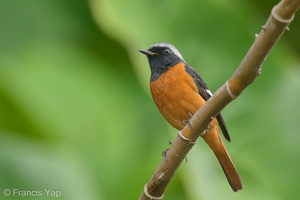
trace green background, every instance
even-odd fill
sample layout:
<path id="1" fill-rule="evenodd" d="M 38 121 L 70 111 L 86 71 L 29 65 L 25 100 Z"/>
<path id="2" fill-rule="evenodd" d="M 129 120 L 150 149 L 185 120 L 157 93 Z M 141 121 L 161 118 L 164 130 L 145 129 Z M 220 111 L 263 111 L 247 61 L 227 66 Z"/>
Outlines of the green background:
<path id="1" fill-rule="evenodd" d="M 258 1 L 217 0 L 207 1 L 153 0 L 149 1 L 133 0 L 25 0 L 0 0 L 0 193 L 0 199 L 31 199 L 92 200 L 137 199 L 162 158 L 161 153 L 169 146 L 168 142 L 175 138 L 177 131 L 165 122 L 152 101 L 148 86 L 150 73 L 146 57 L 139 53 L 137 49 L 146 49 L 152 44 L 163 41 L 172 43 L 179 49 L 186 61 L 202 75 L 214 93 L 232 74 L 255 39 L 254 34 L 259 33 L 276 1 Z M 219 199 L 242 200 L 277 200 L 294 199 L 299 196 L 300 172 L 300 136 L 299 132 L 300 106 L 300 51 L 299 28 L 300 19 L 298 15 L 290 26 L 291 31 L 287 32 L 272 51 L 262 68 L 262 75 L 222 112 L 233 141 L 225 144 L 243 180 L 244 190 L 233 193 L 215 156 L 200 138 L 188 156 L 188 164 L 182 164 L 165 192 L 165 200 L 215 200 Z M 21 196 L 17 194 L 6 197 L 2 192 L 6 189 L 42 191 L 42 196 Z M 58 198 L 47 196 L 45 189 L 59 190 L 62 194 Z"/>

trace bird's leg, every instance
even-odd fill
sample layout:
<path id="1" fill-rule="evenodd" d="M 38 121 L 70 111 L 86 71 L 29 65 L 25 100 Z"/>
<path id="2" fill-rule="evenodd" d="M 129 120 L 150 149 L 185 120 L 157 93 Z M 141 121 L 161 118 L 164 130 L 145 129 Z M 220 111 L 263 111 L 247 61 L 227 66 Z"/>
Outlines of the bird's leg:
<path id="1" fill-rule="evenodd" d="M 190 128 L 193 129 L 191 126 L 190 121 L 193 116 L 189 111 L 188 114 L 189 114 L 191 118 L 187 119 L 188 120 L 183 120 L 182 122 L 187 125 L 189 125 Z"/>

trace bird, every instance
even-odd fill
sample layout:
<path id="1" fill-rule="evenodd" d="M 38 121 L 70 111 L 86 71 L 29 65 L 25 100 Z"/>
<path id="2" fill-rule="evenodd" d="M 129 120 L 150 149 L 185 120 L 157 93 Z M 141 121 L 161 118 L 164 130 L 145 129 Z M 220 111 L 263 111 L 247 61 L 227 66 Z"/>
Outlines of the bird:
<path id="1" fill-rule="evenodd" d="M 202 77 L 197 73 L 195 69 L 188 65 L 176 47 L 169 43 L 165 42 L 160 42 L 149 47 L 148 50 L 138 50 L 147 56 L 149 62 L 151 74 L 150 81 L 150 89 L 152 97 L 156 106 L 168 123 L 178 130 L 181 130 L 188 124 L 189 120 L 196 112 L 213 94 L 208 88 Z M 233 191 L 237 191 L 243 188 L 241 179 L 236 169 L 220 136 L 220 128 L 224 136 L 227 141 L 231 141 L 225 122 L 221 114 L 218 114 L 212 121 L 206 131 L 201 136 L 212 150 L 217 158 Z"/>

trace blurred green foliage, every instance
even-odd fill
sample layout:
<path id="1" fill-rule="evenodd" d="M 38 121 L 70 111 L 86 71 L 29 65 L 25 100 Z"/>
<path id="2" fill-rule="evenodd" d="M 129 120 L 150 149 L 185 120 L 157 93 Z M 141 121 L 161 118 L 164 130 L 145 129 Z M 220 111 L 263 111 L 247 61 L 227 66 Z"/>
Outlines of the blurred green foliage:
<path id="1" fill-rule="evenodd" d="M 149 1 L 131 0 L 127 1 L 115 0 L 66 1 L 56 0 L 0 0 L 0 178 L 0 199 L 55 199 L 45 193 L 45 188 L 62 191 L 58 199 L 70 200 L 85 199 L 91 200 L 108 199 L 137 199 L 161 159 L 161 155 L 177 132 L 166 123 L 153 104 L 148 88 L 149 74 L 147 59 L 136 50 L 148 48 L 152 44 L 163 41 L 169 42 L 178 47 L 188 63 L 200 72 L 213 92 L 229 78 L 247 51 L 276 2 L 246 1 L 201 1 L 157 0 Z M 223 111 L 233 142 L 226 145 L 243 179 L 245 189 L 237 193 L 232 192 L 215 157 L 201 139 L 188 156 L 189 162 L 182 165 L 167 189 L 164 199 L 188 200 L 211 199 L 255 199 L 260 200 L 293 199 L 297 198 L 300 177 L 299 116 L 300 103 L 299 25 L 300 18 L 296 17 L 291 27 L 271 53 L 263 67 L 261 76 L 234 102 Z M 43 191 L 42 196 L 38 197 L 17 195 L 17 190 Z M 7 187 L 12 192 L 8 197 L 2 193 Z"/>

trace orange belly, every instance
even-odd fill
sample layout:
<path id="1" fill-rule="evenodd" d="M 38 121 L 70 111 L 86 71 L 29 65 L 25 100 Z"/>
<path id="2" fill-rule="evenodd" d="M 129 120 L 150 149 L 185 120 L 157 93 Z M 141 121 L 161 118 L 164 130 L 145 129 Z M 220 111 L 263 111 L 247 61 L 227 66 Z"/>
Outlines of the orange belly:
<path id="1" fill-rule="evenodd" d="M 187 120 L 192 117 L 189 114 L 189 113 L 193 115 L 205 102 L 198 92 L 197 88 L 192 77 L 186 73 L 185 69 L 185 65 L 182 63 L 180 63 L 175 66 L 171 67 L 156 80 L 150 83 L 150 87 L 153 99 L 157 107 L 166 120 L 176 129 L 181 130 L 186 124 L 182 121 Z"/>

